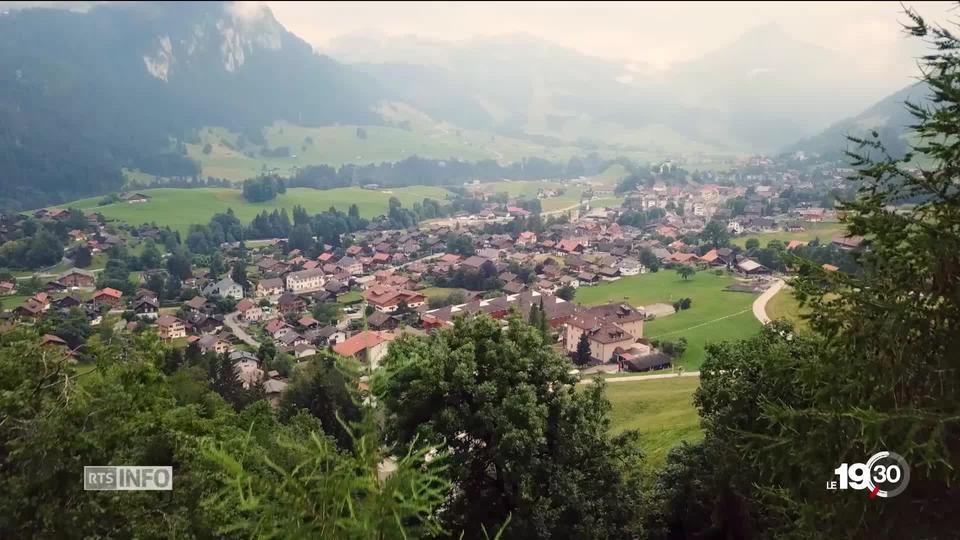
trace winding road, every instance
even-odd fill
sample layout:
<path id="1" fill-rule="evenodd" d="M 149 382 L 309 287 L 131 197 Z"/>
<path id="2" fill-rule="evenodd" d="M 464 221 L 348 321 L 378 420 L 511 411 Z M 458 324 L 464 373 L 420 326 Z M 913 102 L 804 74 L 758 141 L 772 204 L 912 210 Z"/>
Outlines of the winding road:
<path id="1" fill-rule="evenodd" d="M 769 323 L 770 319 L 767 315 L 766 310 L 766 306 L 770 299 L 774 296 L 785 286 L 785 282 L 781 279 L 778 278 L 773 285 L 763 292 L 752 304 L 752 308 L 755 318 L 765 325 Z"/>
<path id="2" fill-rule="evenodd" d="M 261 343 L 247 333 L 237 319 L 238 315 L 238 312 L 232 312 L 224 317 L 224 321 L 227 327 L 228 326 L 235 336 L 248 345 L 258 348 Z"/>

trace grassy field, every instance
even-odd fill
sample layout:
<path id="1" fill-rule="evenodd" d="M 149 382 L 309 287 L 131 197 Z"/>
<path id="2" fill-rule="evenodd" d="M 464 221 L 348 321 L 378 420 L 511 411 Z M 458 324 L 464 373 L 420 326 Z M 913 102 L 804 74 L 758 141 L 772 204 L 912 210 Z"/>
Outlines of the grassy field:
<path id="1" fill-rule="evenodd" d="M 809 308 L 801 308 L 798 300 L 792 295 L 792 289 L 785 287 L 767 302 L 766 309 L 767 316 L 773 319 L 785 319 L 794 324 L 795 327 L 803 329 L 808 327 L 807 321 L 801 318 L 801 314 L 809 312 Z"/>
<path id="2" fill-rule="evenodd" d="M 662 465 L 668 451 L 683 441 L 694 442 L 701 440 L 703 435 L 699 425 L 699 418 L 692 401 L 693 393 L 699 384 L 699 377 L 680 377 L 643 381 L 630 381 L 607 383 L 606 396 L 613 406 L 610 415 L 612 433 L 617 433 L 630 429 L 637 429 L 642 433 L 641 443 L 646 455 L 648 464 L 654 467 Z"/>
<path id="3" fill-rule="evenodd" d="M 531 199 L 535 198 L 540 190 L 564 189 L 564 193 L 560 196 L 541 199 L 542 210 L 546 212 L 567 208 L 578 204 L 583 190 L 582 186 L 557 182 L 545 181 L 501 181 L 479 184 L 484 191 L 495 193 L 506 193 L 512 197 L 519 197 Z"/>
<path id="4" fill-rule="evenodd" d="M 342 188 L 327 190 L 318 190 L 307 188 L 292 188 L 272 201 L 261 203 L 250 203 L 243 198 L 241 191 L 224 188 L 175 189 L 169 188 L 142 190 L 153 198 L 149 202 L 136 204 L 118 203 L 100 207 L 96 206 L 99 198 L 84 199 L 65 205 L 90 210 L 100 211 L 108 218 L 135 224 L 154 222 L 161 226 L 168 225 L 182 233 L 186 232 L 190 224 L 207 223 L 213 215 L 231 208 L 242 222 L 246 224 L 258 213 L 264 210 L 271 211 L 276 208 L 286 208 L 289 213 L 295 205 L 302 205 L 310 214 L 326 210 L 333 206 L 345 212 L 353 202 L 358 205 L 361 215 L 371 217 L 385 213 L 390 197 L 396 196 L 407 209 L 414 203 L 428 197 L 443 201 L 449 192 L 443 188 L 423 186 L 415 186 L 382 191 L 374 191 L 357 188 Z"/>
<path id="5" fill-rule="evenodd" d="M 604 207 L 613 208 L 618 208 L 622 206 L 624 201 L 624 197 L 608 197 L 604 198 L 600 198 L 596 199 L 590 201 L 591 208 L 600 208 Z"/>
<path id="6" fill-rule="evenodd" d="M 832 236 L 837 233 L 845 230 L 845 225 L 838 223 L 811 223 L 806 225 L 806 230 L 799 232 L 778 231 L 774 232 L 757 234 L 749 234 L 732 239 L 733 243 L 744 248 L 746 241 L 750 238 L 755 238 L 759 240 L 761 247 L 765 247 L 771 240 L 780 240 L 785 244 L 792 240 L 799 240 L 808 241 L 818 237 L 822 242 L 829 242 Z"/>
<path id="7" fill-rule="evenodd" d="M 255 176 L 265 169 L 288 175 L 293 168 L 319 164 L 337 166 L 348 163 L 361 164 L 399 161 L 415 155 L 432 159 L 446 159 L 455 158 L 473 161 L 492 159 L 505 163 L 536 156 L 554 160 L 566 160 L 585 151 L 574 146 L 548 147 L 530 141 L 437 124 L 430 121 L 419 121 L 396 109 L 384 112 L 397 122 L 410 121 L 410 129 L 387 126 L 338 126 L 306 127 L 288 123 L 276 123 L 264 130 L 268 148 L 289 147 L 289 157 L 262 157 L 260 146 L 239 142 L 239 135 L 217 127 L 200 129 L 201 142 L 187 146 L 189 156 L 201 162 L 203 176 L 211 176 L 237 181 Z M 365 137 L 358 136 L 358 127 L 366 133 Z M 209 143 L 209 153 L 202 152 Z"/>
<path id="8" fill-rule="evenodd" d="M 466 295 L 470 292 L 466 290 L 458 288 L 432 287 L 427 287 L 416 291 L 421 294 L 422 294 L 428 298 L 446 297 L 455 292 L 459 292 Z"/>
<path id="9" fill-rule="evenodd" d="M 674 271 L 665 269 L 659 272 L 627 277 L 592 287 L 582 287 L 577 290 L 575 301 L 587 305 L 595 305 L 609 302 L 624 301 L 636 305 L 656 303 L 672 303 L 684 297 L 692 298 L 691 308 L 672 315 L 653 320 L 645 325 L 645 337 L 674 340 L 684 336 L 688 342 L 688 349 L 677 364 L 689 370 L 698 369 L 704 358 L 706 344 L 716 341 L 741 339 L 752 335 L 758 331 L 761 325 L 753 316 L 751 306 L 757 295 L 743 293 L 727 292 L 722 289 L 736 280 L 730 275 L 717 276 L 713 272 L 701 271 L 685 282 Z"/>

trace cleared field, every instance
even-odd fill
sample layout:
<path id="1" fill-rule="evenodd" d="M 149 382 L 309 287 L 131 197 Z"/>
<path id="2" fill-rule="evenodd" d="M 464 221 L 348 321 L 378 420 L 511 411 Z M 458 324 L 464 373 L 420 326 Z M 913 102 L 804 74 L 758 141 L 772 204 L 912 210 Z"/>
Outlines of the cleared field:
<path id="1" fill-rule="evenodd" d="M 797 240 L 808 241 L 818 237 L 822 242 L 829 242 L 833 234 L 845 231 L 845 225 L 840 223 L 812 223 L 806 225 L 806 230 L 798 232 L 779 231 L 775 232 L 756 234 L 749 234 L 732 239 L 733 243 L 741 247 L 745 247 L 746 241 L 751 238 L 755 238 L 759 240 L 761 247 L 765 247 L 770 240 L 779 240 L 786 243 L 792 240 Z"/>
<path id="2" fill-rule="evenodd" d="M 678 377 L 645 381 L 613 382 L 606 385 L 606 396 L 613 406 L 610 415 L 612 433 L 618 433 L 632 428 L 642 433 L 641 444 L 646 454 L 648 466 L 656 467 L 662 465 L 669 450 L 684 441 L 695 442 L 704 438 L 699 423 L 699 417 L 693 403 L 693 393 L 699 385 L 699 377 Z"/>
<path id="3" fill-rule="evenodd" d="M 593 287 L 582 287 L 577 290 L 575 301 L 587 305 L 625 301 L 636 306 L 660 302 L 671 303 L 688 296 L 692 301 L 691 308 L 666 317 L 648 322 L 645 326 L 645 337 L 673 340 L 683 337 L 688 340 L 688 348 L 677 364 L 689 370 L 697 370 L 705 357 L 705 346 L 710 342 L 740 339 L 754 335 L 762 325 L 753 317 L 751 306 L 757 295 L 723 291 L 725 287 L 735 282 L 734 277 L 727 275 L 718 276 L 712 272 L 702 271 L 687 280 L 682 280 L 675 271 L 664 269 L 659 272 L 626 277 L 614 282 L 609 282 Z"/>
<path id="4" fill-rule="evenodd" d="M 530 141 L 431 123 L 411 121 L 410 129 L 386 126 L 359 126 L 355 125 L 308 127 L 287 123 L 276 123 L 263 130 L 268 149 L 289 148 L 289 157 L 266 157 L 262 155 L 262 147 L 243 141 L 239 134 L 215 127 L 200 129 L 201 143 L 188 145 L 188 154 L 201 163 L 204 175 L 237 181 L 256 176 L 264 168 L 286 174 L 296 167 L 319 164 L 337 166 L 348 163 L 359 164 L 399 161 L 415 155 L 432 159 L 461 159 L 472 161 L 491 159 L 506 163 L 534 156 L 555 160 L 565 160 L 584 151 L 574 146 L 551 148 Z M 410 119 L 397 117 L 397 122 Z M 208 154 L 203 150 L 209 143 Z"/>
<path id="5" fill-rule="evenodd" d="M 169 188 L 141 190 L 151 196 L 150 202 L 132 204 L 120 203 L 104 206 L 96 206 L 99 198 L 84 199 L 63 205 L 101 212 L 108 218 L 133 224 L 154 223 L 160 226 L 168 225 L 182 233 L 186 232 L 190 224 L 207 223 L 213 215 L 231 208 L 241 221 L 246 223 L 263 210 L 286 208 L 289 213 L 295 205 L 302 205 L 310 214 L 326 210 L 332 206 L 346 212 L 351 204 L 356 203 L 363 217 L 373 217 L 387 212 L 389 198 L 396 196 L 406 208 L 426 197 L 443 201 L 449 192 L 443 188 L 423 186 L 414 186 L 382 191 L 374 191 L 357 188 L 341 188 L 329 190 L 316 190 L 308 188 L 291 188 L 274 200 L 262 203 L 251 203 L 245 200 L 239 190 L 220 188 L 177 189 Z"/>
<path id="6" fill-rule="evenodd" d="M 605 207 L 610 208 L 618 208 L 622 206 L 624 201 L 624 197 L 608 197 L 604 198 L 600 198 L 596 199 L 590 201 L 591 208 L 601 208 Z"/>
<path id="7" fill-rule="evenodd" d="M 767 316 L 771 319 L 784 319 L 792 323 L 798 328 L 807 328 L 807 321 L 801 318 L 801 314 L 809 312 L 809 308 L 801 308 L 798 300 L 794 297 L 790 288 L 785 287 L 767 302 L 766 309 Z"/>
<path id="8" fill-rule="evenodd" d="M 558 210 L 577 205 L 580 201 L 580 197 L 583 191 L 583 187 L 565 183 L 546 181 L 501 181 L 481 184 L 479 186 L 485 191 L 495 193 L 506 193 L 511 197 L 519 197 L 531 199 L 536 198 L 540 190 L 564 190 L 564 193 L 558 196 L 541 199 L 542 210 L 546 212 Z"/>

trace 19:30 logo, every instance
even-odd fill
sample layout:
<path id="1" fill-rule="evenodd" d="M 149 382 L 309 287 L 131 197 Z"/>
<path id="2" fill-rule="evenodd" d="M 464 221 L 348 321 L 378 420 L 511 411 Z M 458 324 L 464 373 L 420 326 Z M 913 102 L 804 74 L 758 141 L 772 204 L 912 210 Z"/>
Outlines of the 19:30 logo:
<path id="1" fill-rule="evenodd" d="M 839 482 L 831 481 L 827 483 L 827 490 L 844 490 L 851 489 L 868 491 L 871 499 L 876 497 L 887 498 L 895 497 L 905 490 L 910 480 L 910 469 L 905 459 L 895 452 L 883 451 L 875 454 L 865 463 L 843 463 L 833 472 L 839 478 Z"/>

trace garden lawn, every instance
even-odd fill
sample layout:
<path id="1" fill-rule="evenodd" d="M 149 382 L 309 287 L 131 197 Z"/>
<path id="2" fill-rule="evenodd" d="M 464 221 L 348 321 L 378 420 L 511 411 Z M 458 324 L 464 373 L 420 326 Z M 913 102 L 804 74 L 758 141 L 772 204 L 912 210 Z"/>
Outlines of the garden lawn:
<path id="1" fill-rule="evenodd" d="M 213 215 L 231 208 L 243 224 L 248 224 L 255 215 L 263 211 L 284 208 L 291 214 L 294 206 L 301 205 L 311 214 L 327 210 L 332 206 L 346 213 L 351 204 L 357 204 L 362 216 L 370 218 L 386 213 L 389 199 L 396 196 L 406 209 L 428 197 L 442 202 L 450 192 L 442 187 L 414 186 L 381 191 L 367 190 L 355 187 L 326 190 L 318 190 L 307 188 L 292 188 L 272 201 L 260 203 L 250 203 L 244 199 L 240 190 L 221 188 L 205 188 L 185 189 L 167 188 L 140 190 L 153 198 L 149 202 L 132 204 L 120 202 L 105 206 L 96 206 L 101 197 L 80 200 L 63 206 L 75 207 L 90 211 L 98 211 L 108 218 L 132 224 L 155 223 L 160 226 L 169 226 L 185 235 L 191 224 L 207 224 Z"/>
<path id="2" fill-rule="evenodd" d="M 692 301 L 690 309 L 647 322 L 644 328 L 644 338 L 675 340 L 681 337 L 687 338 L 688 348 L 676 364 L 688 370 L 698 370 L 705 357 L 705 348 L 708 343 L 719 341 L 741 339 L 754 335 L 762 325 L 753 316 L 751 306 L 757 295 L 747 293 L 727 292 L 722 289 L 736 281 L 733 277 L 725 274 L 719 277 L 711 271 L 700 271 L 688 280 L 681 279 L 674 270 L 664 269 L 658 272 L 626 277 L 614 282 L 608 282 L 592 287 L 582 287 L 577 290 L 575 301 L 586 305 L 594 305 L 612 302 L 626 302 L 639 306 L 654 303 L 671 303 L 688 296 Z"/>
<path id="3" fill-rule="evenodd" d="M 648 465 L 657 468 L 662 465 L 669 450 L 684 441 L 697 442 L 703 438 L 698 415 L 693 403 L 693 393 L 699 385 L 699 377 L 679 377 L 642 381 L 607 382 L 606 396 L 613 406 L 609 416 L 611 421 L 610 432 L 617 433 L 631 429 L 639 430 L 641 434 L 641 445 L 646 455 Z"/>
<path id="4" fill-rule="evenodd" d="M 806 230 L 798 232 L 779 231 L 766 233 L 752 234 L 749 233 L 732 239 L 733 243 L 741 247 L 745 247 L 746 241 L 751 238 L 755 238 L 759 240 L 761 247 L 765 247 L 772 240 L 780 240 L 785 244 L 792 240 L 796 240 L 809 241 L 819 237 L 821 243 L 829 243 L 834 234 L 845 231 L 845 225 L 840 223 L 809 223 L 805 224 Z"/>

